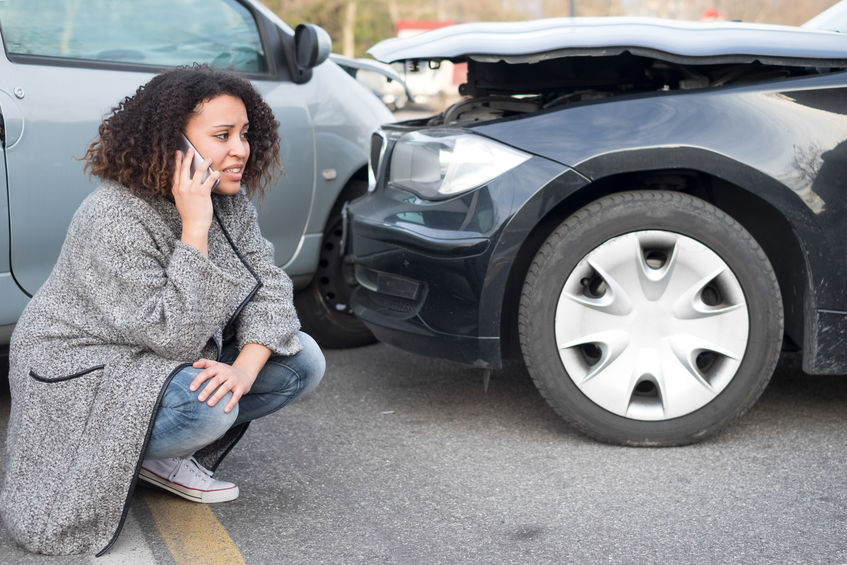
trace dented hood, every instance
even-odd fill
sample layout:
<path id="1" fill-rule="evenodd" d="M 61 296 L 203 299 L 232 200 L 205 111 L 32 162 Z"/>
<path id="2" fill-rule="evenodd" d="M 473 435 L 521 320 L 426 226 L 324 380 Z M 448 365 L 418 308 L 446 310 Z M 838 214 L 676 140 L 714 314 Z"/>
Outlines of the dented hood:
<path id="1" fill-rule="evenodd" d="M 524 63 L 571 56 L 595 56 L 616 55 L 624 52 L 677 62 L 719 63 L 760 61 L 766 63 L 813 65 L 823 62 L 841 65 L 847 62 L 847 36 L 834 32 L 787 26 L 730 22 L 695 22 L 649 18 L 602 17 L 598 18 L 555 18 L 517 22 L 491 22 L 460 24 L 441 28 L 407 38 L 393 38 L 379 42 L 367 51 L 372 57 L 387 63 L 408 60 L 435 60 Z"/>

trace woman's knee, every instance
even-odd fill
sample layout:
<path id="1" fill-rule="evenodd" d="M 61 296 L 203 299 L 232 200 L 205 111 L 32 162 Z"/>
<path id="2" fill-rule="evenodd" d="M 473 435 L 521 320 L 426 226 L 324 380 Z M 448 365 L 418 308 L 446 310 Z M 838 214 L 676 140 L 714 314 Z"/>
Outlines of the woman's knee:
<path id="1" fill-rule="evenodd" d="M 213 406 L 198 400 L 198 392 L 190 391 L 189 384 L 200 370 L 187 367 L 171 381 L 166 390 L 155 421 L 152 439 L 164 444 L 185 445 L 186 450 L 191 447 L 207 445 L 225 434 L 234 423 L 238 415 L 239 408 L 237 404 L 228 414 L 224 410 L 231 397 L 229 392 Z"/>
<path id="2" fill-rule="evenodd" d="M 303 357 L 302 361 L 301 378 L 303 379 L 301 392 L 298 397 L 308 394 L 318 386 L 324 375 L 326 367 L 326 360 L 317 342 L 309 335 L 303 332 L 299 332 L 298 337 L 303 348 L 299 355 Z"/>
<path id="3" fill-rule="evenodd" d="M 325 359 L 317 343 L 307 334 L 299 331 L 298 336 L 303 349 L 292 356 L 275 356 L 270 358 L 260 376 L 262 382 L 254 384 L 254 389 L 258 392 L 266 393 L 270 392 L 277 393 L 288 398 L 288 400 L 302 396 L 313 390 L 321 380 L 325 371 L 326 364 Z"/>
<path id="4" fill-rule="evenodd" d="M 198 413 L 200 417 L 197 424 L 198 429 L 203 430 L 204 434 L 211 438 L 209 443 L 223 436 L 232 426 L 236 420 L 239 412 L 239 407 L 237 403 L 229 413 L 225 412 L 225 408 L 233 396 L 230 392 L 225 395 L 213 406 L 197 401 L 199 405 Z"/>

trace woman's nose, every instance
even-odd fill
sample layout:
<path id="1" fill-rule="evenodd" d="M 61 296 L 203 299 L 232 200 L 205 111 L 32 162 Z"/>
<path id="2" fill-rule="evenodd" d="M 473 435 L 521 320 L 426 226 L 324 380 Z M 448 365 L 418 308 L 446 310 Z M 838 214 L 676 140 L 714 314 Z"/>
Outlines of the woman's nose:
<path id="1" fill-rule="evenodd" d="M 230 154 L 237 156 L 242 156 L 246 155 L 249 150 L 249 144 L 247 140 L 237 137 L 230 143 Z"/>

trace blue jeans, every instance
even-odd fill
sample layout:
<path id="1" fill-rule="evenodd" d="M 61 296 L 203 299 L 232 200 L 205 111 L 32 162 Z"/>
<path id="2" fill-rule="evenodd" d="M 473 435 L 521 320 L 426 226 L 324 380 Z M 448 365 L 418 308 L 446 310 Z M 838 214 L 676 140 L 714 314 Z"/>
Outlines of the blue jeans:
<path id="1" fill-rule="evenodd" d="M 249 392 L 242 396 L 235 408 L 228 414 L 223 410 L 232 395 L 228 392 L 213 408 L 197 399 L 202 387 L 193 393 L 188 386 L 202 370 L 188 366 L 177 373 L 166 388 L 154 425 L 145 458 L 155 459 L 171 457 L 186 457 L 218 439 L 232 427 L 270 414 L 280 409 L 292 400 L 310 392 L 318 385 L 325 371 L 325 360 L 317 343 L 307 334 L 299 331 L 298 336 L 304 349 L 292 356 L 272 356 L 259 373 Z M 228 343 L 223 346 L 220 362 L 231 364 L 239 354 L 235 344 Z"/>

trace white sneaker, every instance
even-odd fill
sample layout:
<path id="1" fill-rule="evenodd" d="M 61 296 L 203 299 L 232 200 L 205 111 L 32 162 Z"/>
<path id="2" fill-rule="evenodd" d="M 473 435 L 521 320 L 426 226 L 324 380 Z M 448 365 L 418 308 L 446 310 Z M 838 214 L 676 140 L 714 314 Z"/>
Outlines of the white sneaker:
<path id="1" fill-rule="evenodd" d="M 239 495 L 239 488 L 234 484 L 212 478 L 212 472 L 202 466 L 193 457 L 183 458 L 145 459 L 138 477 L 151 484 L 159 487 L 191 501 L 203 503 L 213 503 L 230 501 L 236 499 Z"/>

